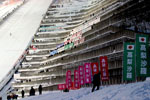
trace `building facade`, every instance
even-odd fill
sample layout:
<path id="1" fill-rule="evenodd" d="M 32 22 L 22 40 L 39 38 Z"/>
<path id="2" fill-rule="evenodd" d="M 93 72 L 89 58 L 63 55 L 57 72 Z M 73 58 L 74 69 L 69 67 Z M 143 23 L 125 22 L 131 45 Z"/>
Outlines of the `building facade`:
<path id="1" fill-rule="evenodd" d="M 123 66 L 123 48 L 124 42 L 134 42 L 136 33 L 144 34 L 149 32 L 148 26 L 140 26 L 143 20 L 136 22 L 136 19 L 139 19 L 144 10 L 149 14 L 148 7 L 149 1 L 143 0 L 58 0 L 54 0 L 45 14 L 28 50 L 28 52 L 20 66 L 18 73 L 14 75 L 15 81 L 12 85 L 17 94 L 20 94 L 22 89 L 28 94 L 31 87 L 33 85 L 37 92 L 39 85 L 42 85 L 44 91 L 50 91 L 58 89 L 58 84 L 65 83 L 66 75 L 66 70 L 71 70 L 72 74 L 72 80 L 74 75 L 73 70 L 77 69 L 81 65 L 87 62 L 99 62 L 99 56 L 108 56 L 109 81 L 105 82 L 101 82 L 101 85 L 120 84 L 126 82 L 122 80 Z M 141 30 L 141 27 L 145 27 L 145 30 Z"/>

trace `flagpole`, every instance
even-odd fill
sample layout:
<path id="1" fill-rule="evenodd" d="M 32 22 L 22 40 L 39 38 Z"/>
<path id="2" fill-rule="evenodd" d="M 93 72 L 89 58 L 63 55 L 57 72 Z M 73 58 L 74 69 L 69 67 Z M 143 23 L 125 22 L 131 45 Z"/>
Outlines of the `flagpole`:
<path id="1" fill-rule="evenodd" d="M 124 58 L 123 56 L 122 59 L 122 84 L 123 82 L 123 66 L 124 62 Z M 124 57 L 124 44 L 125 42 L 123 40 L 123 55 Z"/>
<path id="2" fill-rule="evenodd" d="M 136 69 L 136 34 L 138 33 L 135 33 L 135 48 L 134 53 L 135 51 L 135 57 L 134 55 L 135 59 L 135 80 L 133 81 L 137 82 Z"/>

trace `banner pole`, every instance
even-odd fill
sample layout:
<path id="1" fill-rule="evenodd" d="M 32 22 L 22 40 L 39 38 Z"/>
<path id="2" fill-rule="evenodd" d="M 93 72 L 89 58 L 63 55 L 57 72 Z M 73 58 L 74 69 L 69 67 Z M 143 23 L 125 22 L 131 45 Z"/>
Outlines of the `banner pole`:
<path id="1" fill-rule="evenodd" d="M 123 80 L 123 66 L 124 62 L 124 58 L 123 56 L 122 58 L 122 83 L 124 83 Z M 124 57 L 124 44 L 125 42 L 123 40 L 123 55 Z"/>
<path id="2" fill-rule="evenodd" d="M 137 67 L 136 69 L 136 57 L 137 59 L 136 51 L 136 47 L 137 49 L 136 44 L 136 36 L 137 32 L 135 35 L 135 51 L 134 49 L 135 55 L 135 80 L 133 81 L 137 82 L 137 78 L 136 71 Z"/>

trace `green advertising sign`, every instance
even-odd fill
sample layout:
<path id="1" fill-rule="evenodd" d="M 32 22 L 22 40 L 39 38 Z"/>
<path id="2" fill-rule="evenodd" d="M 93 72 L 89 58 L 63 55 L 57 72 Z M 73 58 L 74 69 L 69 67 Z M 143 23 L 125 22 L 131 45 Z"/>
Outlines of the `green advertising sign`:
<path id="1" fill-rule="evenodd" d="M 148 71 L 149 73 L 148 68 L 148 35 L 138 34 L 136 36 L 136 72 L 137 76 L 144 76 L 144 77 L 148 76 Z"/>
<path id="2" fill-rule="evenodd" d="M 69 45 L 67 45 L 69 44 L 65 45 L 64 50 L 65 50 L 69 49 Z"/>
<path id="3" fill-rule="evenodd" d="M 135 80 L 135 44 L 134 43 L 130 43 L 126 42 L 128 43 L 124 43 L 124 53 L 123 62 L 124 60 L 123 65 L 123 80 Z"/>
<path id="4" fill-rule="evenodd" d="M 70 43 L 69 46 L 69 48 L 72 48 L 74 45 L 74 43 Z"/>
<path id="5" fill-rule="evenodd" d="M 65 45 L 64 49 L 66 50 L 72 48 L 74 45 L 74 43 L 70 43 L 70 44 Z"/>

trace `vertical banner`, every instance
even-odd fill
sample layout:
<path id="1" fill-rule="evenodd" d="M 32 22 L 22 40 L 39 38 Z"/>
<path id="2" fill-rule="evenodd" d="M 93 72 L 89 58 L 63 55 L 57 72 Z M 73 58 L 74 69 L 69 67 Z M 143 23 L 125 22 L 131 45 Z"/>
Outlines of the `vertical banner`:
<path id="1" fill-rule="evenodd" d="M 74 70 L 74 88 L 80 88 L 79 79 L 79 71 L 78 70 Z"/>
<path id="2" fill-rule="evenodd" d="M 100 58 L 100 62 L 101 76 L 101 80 L 104 81 L 108 81 L 109 80 L 108 67 L 108 63 L 107 56 L 101 56 Z"/>
<path id="3" fill-rule="evenodd" d="M 79 83 L 80 85 L 84 85 L 85 81 L 84 83 L 84 66 L 79 66 L 78 70 L 79 72 Z"/>
<path id="4" fill-rule="evenodd" d="M 144 76 L 144 77 L 148 76 L 148 35 L 140 34 L 136 34 L 136 72 L 137 76 Z"/>
<path id="5" fill-rule="evenodd" d="M 85 63 L 84 65 L 84 69 L 85 79 L 85 83 L 91 83 L 91 64 L 89 63 Z"/>
<path id="6" fill-rule="evenodd" d="M 134 53 L 135 49 L 135 44 L 133 43 L 124 43 L 124 53 L 123 57 L 124 55 L 123 59 L 124 63 L 123 61 L 123 80 L 135 80 L 135 51 Z"/>
<path id="7" fill-rule="evenodd" d="M 99 67 L 97 62 L 93 63 L 91 63 L 92 73 L 93 77 L 94 75 L 95 74 L 99 73 Z"/>
<path id="8" fill-rule="evenodd" d="M 66 84 L 59 84 L 58 86 L 58 90 L 65 90 L 66 88 Z"/>
<path id="9" fill-rule="evenodd" d="M 72 82 L 71 75 L 71 71 L 69 69 L 66 73 L 66 88 L 68 89 L 72 87 Z"/>

